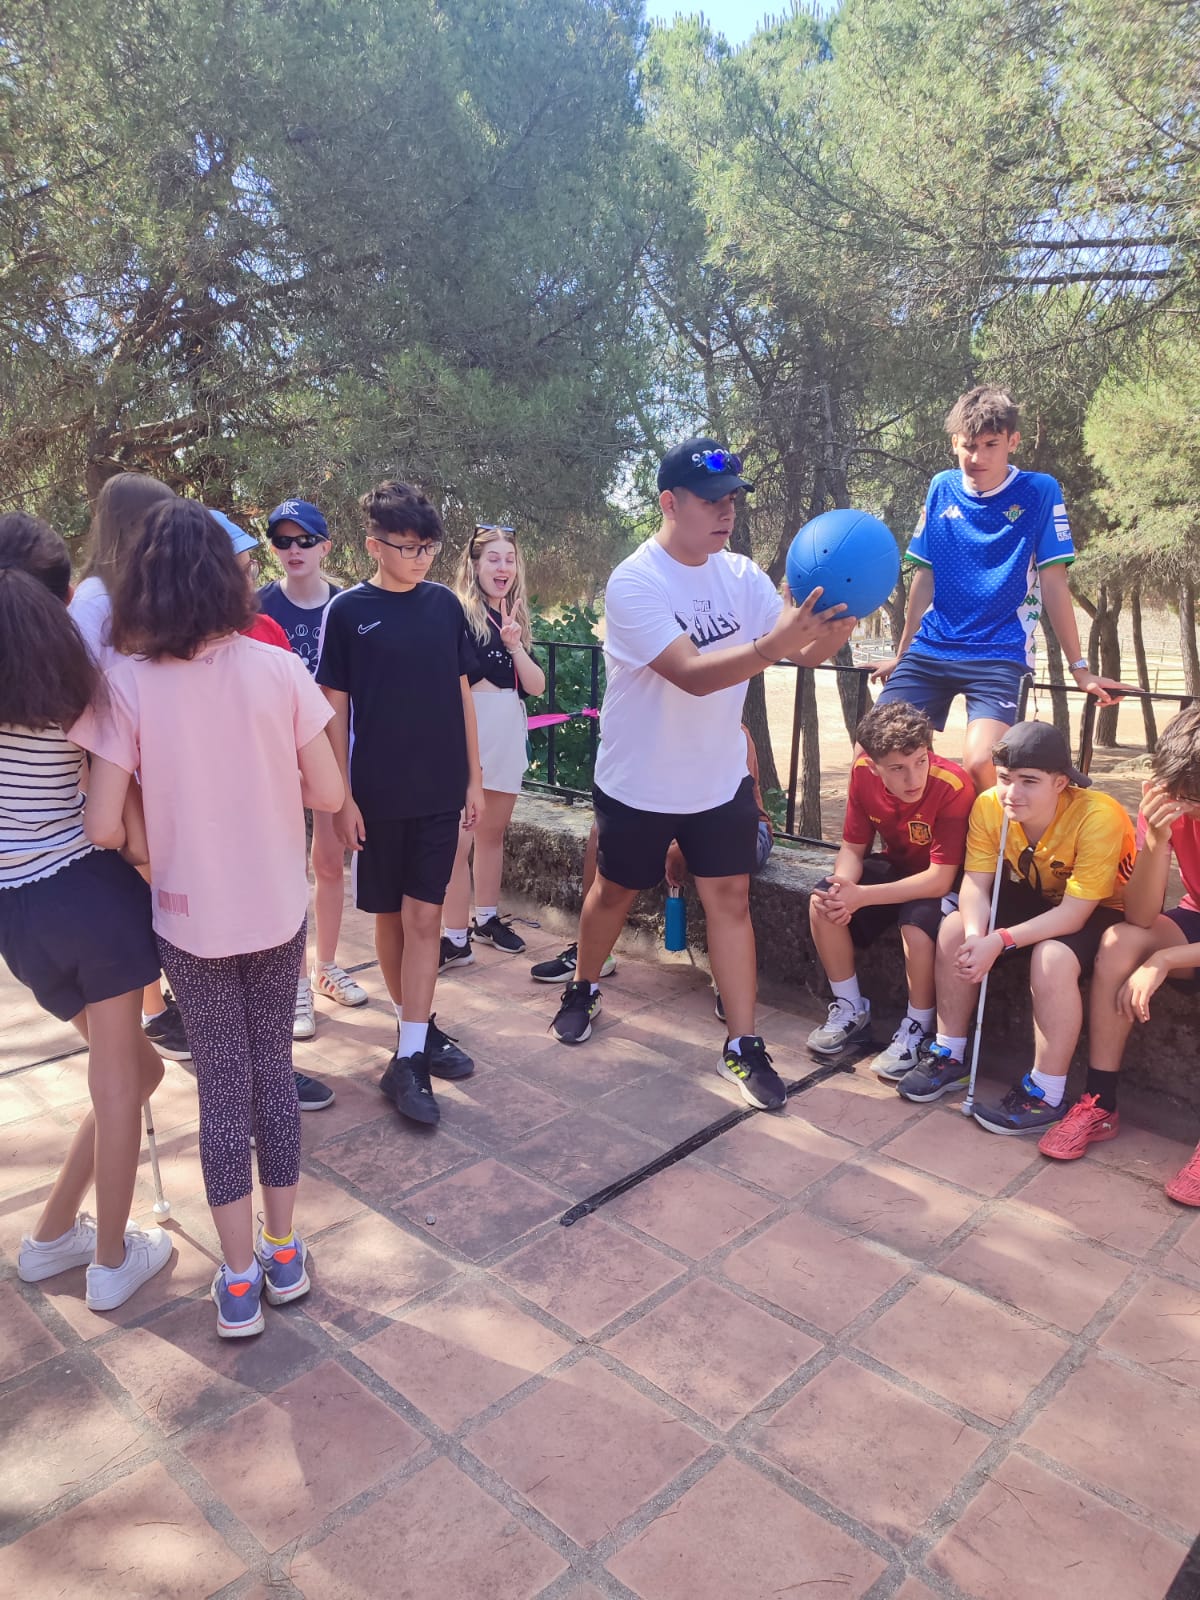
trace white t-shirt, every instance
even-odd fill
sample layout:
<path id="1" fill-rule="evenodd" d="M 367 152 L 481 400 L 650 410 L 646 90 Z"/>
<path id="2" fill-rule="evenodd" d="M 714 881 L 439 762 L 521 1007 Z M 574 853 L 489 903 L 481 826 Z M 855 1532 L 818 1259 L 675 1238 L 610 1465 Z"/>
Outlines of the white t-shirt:
<path id="1" fill-rule="evenodd" d="M 595 770 L 595 781 L 606 794 L 634 808 L 660 813 L 695 814 L 729 802 L 746 775 L 746 741 L 740 725 L 746 692 L 745 682 L 701 697 L 686 694 L 649 666 L 683 631 L 704 653 L 746 644 L 772 627 L 784 603 L 764 572 L 745 556 L 720 551 L 698 567 L 680 564 L 652 537 L 614 570 L 605 594 L 605 648 L 607 684 L 601 715 L 601 742 Z"/>
<path id="2" fill-rule="evenodd" d="M 112 610 L 111 599 L 101 579 L 94 575 L 83 580 L 76 589 L 69 604 L 69 612 L 85 642 L 94 662 L 106 673 L 118 658 L 109 640 L 109 626 Z"/>

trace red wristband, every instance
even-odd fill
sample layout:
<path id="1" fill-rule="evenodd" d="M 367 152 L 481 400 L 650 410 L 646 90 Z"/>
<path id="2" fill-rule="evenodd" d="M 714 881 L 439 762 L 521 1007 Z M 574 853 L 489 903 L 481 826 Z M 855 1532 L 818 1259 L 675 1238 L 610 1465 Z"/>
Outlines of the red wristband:
<path id="1" fill-rule="evenodd" d="M 1015 939 L 1009 930 L 1005 928 L 997 928 L 995 931 L 1001 941 L 1004 952 L 1012 951 L 1018 948 Z"/>

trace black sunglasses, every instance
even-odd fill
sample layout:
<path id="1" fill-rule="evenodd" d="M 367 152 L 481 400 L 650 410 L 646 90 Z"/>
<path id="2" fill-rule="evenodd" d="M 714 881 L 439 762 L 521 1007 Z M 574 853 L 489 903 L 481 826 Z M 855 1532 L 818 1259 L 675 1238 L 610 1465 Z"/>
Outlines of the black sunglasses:
<path id="1" fill-rule="evenodd" d="M 308 532 L 297 535 L 286 535 L 273 532 L 268 535 L 270 544 L 277 550 L 286 551 L 294 545 L 305 550 L 310 549 L 321 543 L 326 542 L 321 536 Z"/>

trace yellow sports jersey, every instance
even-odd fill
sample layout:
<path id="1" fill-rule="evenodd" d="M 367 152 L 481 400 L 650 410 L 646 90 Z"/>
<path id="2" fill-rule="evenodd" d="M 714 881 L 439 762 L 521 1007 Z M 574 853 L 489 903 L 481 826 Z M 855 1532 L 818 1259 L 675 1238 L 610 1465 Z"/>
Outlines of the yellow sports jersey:
<path id="1" fill-rule="evenodd" d="M 1118 801 L 1102 791 L 1068 786 L 1060 795 L 1055 818 L 1032 849 L 1019 821 L 1011 820 L 1005 847 L 1006 875 L 1012 883 L 1026 882 L 1054 906 L 1066 896 L 1094 901 L 1119 910 L 1137 851 L 1132 820 Z M 992 875 L 995 871 L 1003 812 L 995 788 L 978 795 L 970 815 L 964 870 Z"/>

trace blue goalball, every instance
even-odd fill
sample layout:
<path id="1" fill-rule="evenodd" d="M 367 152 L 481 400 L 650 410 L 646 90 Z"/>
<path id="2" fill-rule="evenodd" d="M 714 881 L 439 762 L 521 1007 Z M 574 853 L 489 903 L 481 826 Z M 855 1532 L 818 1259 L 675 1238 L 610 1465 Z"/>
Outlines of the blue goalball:
<path id="1" fill-rule="evenodd" d="M 883 605 L 897 583 L 900 567 L 900 553 L 895 538 L 887 526 L 872 514 L 852 509 L 832 509 L 811 520 L 794 537 L 786 559 L 786 577 L 793 600 L 797 605 L 818 585 L 824 591 L 815 609 L 818 613 L 837 603 L 845 603 L 848 614 L 862 620 Z"/>

